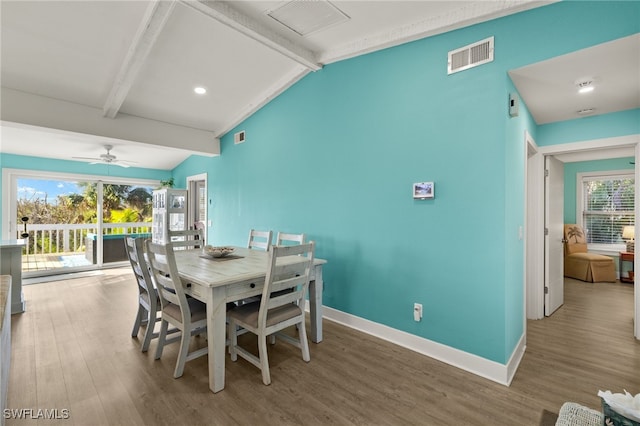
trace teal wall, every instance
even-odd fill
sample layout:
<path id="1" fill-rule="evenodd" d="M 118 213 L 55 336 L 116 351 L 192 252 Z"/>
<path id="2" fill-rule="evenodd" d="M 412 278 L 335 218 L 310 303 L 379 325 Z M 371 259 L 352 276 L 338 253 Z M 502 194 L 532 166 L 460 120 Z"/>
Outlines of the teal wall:
<path id="1" fill-rule="evenodd" d="M 519 100 L 519 114 L 517 118 L 508 118 L 505 127 L 505 172 L 504 176 L 506 197 L 505 208 L 505 251 L 507 260 L 504 264 L 505 270 L 505 348 L 507 352 L 515 347 L 525 331 L 523 315 L 524 303 L 523 267 L 524 263 L 524 249 L 520 236 L 520 228 L 524 226 L 524 209 L 525 201 L 524 196 L 525 176 L 522 168 L 526 158 L 525 132 L 529 132 L 535 141 L 536 133 L 536 125 L 527 107 L 523 102 Z M 517 91 L 511 80 L 507 78 L 508 91 L 517 95 Z M 505 108 L 508 108 L 508 95 L 505 100 Z M 507 360 L 510 354 L 504 353 Z"/>
<path id="2" fill-rule="evenodd" d="M 576 223 L 576 205 L 577 199 L 576 195 L 577 175 L 578 173 L 602 171 L 634 170 L 634 165 L 630 163 L 635 161 L 634 157 L 623 158 L 567 163 L 564 164 L 564 190 L 565 194 L 564 207 L 564 219 L 565 223 Z"/>
<path id="3" fill-rule="evenodd" d="M 546 127 L 542 135 L 523 104 L 518 118 L 508 117 L 507 98 L 515 90 L 507 75 L 508 70 L 640 31 L 640 4 L 631 2 L 575 2 L 567 1 L 325 66 L 321 71 L 310 74 L 223 137 L 220 158 L 191 157 L 173 171 L 179 186 L 188 175 L 208 172 L 210 236 L 215 244 L 245 244 L 249 228 L 306 233 L 317 242 L 317 256 L 328 260 L 324 301 L 327 306 L 505 364 L 524 331 L 523 247 L 517 233 L 524 220 L 524 132 L 528 130 L 541 145 L 566 141 L 560 125 Z M 495 35 L 495 62 L 449 76 L 445 75 L 447 51 Z M 420 181 L 435 181 L 435 200 L 419 201 L 411 199 L 411 184 Z M 424 304 L 424 319 L 418 324 L 411 319 L 413 302 Z M 233 133 L 245 129 L 248 141 L 234 146 Z M 579 135 L 582 127 L 588 120 L 572 125 Z M 602 129 L 602 134 L 618 133 L 617 129 Z"/>
<path id="4" fill-rule="evenodd" d="M 6 168 L 68 173 L 86 175 L 105 176 L 105 181 L 108 176 L 123 178 L 129 177 L 139 179 L 144 179 L 163 180 L 171 177 L 171 171 L 139 168 L 134 167 L 124 168 L 116 166 L 110 166 L 99 164 L 92 165 L 84 162 L 51 159 L 38 157 L 9 154 L 2 153 L 0 156 L 0 169 Z M 3 187 L 2 178 L 2 173 L 0 173 L 0 199 L 5 200 L 5 196 L 2 192 Z M 0 208 L 0 236 L 3 231 L 2 227 L 5 222 L 1 216 L 2 213 Z"/>

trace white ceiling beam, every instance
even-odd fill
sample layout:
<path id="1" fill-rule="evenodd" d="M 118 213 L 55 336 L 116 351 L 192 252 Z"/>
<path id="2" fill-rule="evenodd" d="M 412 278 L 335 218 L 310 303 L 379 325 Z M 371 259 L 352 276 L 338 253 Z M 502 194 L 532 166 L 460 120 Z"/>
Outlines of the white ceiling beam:
<path id="1" fill-rule="evenodd" d="M 260 43 L 270 48 L 315 72 L 323 67 L 317 62 L 315 53 L 279 35 L 253 19 L 239 12 L 231 7 L 227 2 L 200 0 L 196 1 L 190 0 L 181 0 L 181 3 L 185 4 L 202 13 Z"/>
<path id="2" fill-rule="evenodd" d="M 117 75 L 103 109 L 104 117 L 115 118 L 136 79 L 138 74 L 175 6 L 176 1 L 169 1 L 155 0 L 150 2 L 148 7 Z"/>
<path id="3" fill-rule="evenodd" d="M 192 151 L 191 153 L 206 156 L 220 155 L 219 139 L 211 132 L 121 113 L 116 120 L 103 117 L 101 109 L 79 104 L 11 89 L 4 87 L 0 91 L 0 105 L 2 113 L 0 119 L 4 121 L 95 136 L 136 142 L 155 146 Z"/>

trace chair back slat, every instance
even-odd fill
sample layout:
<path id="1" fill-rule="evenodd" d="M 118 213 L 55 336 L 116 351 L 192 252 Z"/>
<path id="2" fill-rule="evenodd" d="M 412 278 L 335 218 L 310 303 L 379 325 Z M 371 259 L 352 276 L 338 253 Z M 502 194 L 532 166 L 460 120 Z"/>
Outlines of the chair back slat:
<path id="1" fill-rule="evenodd" d="M 202 229 L 195 229 L 191 230 L 183 230 L 169 231 L 169 235 L 172 245 L 174 249 L 199 249 L 204 247 L 205 243 L 204 237 L 204 233 Z"/>
<path id="2" fill-rule="evenodd" d="M 124 239 L 125 249 L 141 293 L 147 293 L 151 296 L 155 296 L 155 291 L 149 272 L 148 266 L 144 256 L 144 238 L 139 238 L 127 237 Z"/>
<path id="3" fill-rule="evenodd" d="M 304 244 L 305 240 L 305 233 L 299 234 L 280 232 L 278 232 L 276 240 L 276 245 L 280 246 L 283 245 L 295 245 Z"/>
<path id="4" fill-rule="evenodd" d="M 259 231 L 251 228 L 249 235 L 248 243 L 247 244 L 247 248 L 252 249 L 258 249 L 266 251 L 270 250 L 273 232 L 271 230 L 267 231 Z"/>

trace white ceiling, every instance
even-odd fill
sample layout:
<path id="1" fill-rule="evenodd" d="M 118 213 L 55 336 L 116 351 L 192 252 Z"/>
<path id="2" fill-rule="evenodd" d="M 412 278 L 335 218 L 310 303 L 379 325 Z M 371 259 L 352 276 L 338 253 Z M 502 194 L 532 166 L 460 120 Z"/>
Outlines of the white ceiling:
<path id="1" fill-rule="evenodd" d="M 636 108 L 640 108 L 640 33 L 530 65 L 508 72 L 538 125 L 578 118 L 596 114 L 604 114 Z M 579 93 L 577 83 L 591 80 L 594 91 L 583 94 Z M 579 114 L 584 110 L 593 110 L 593 113 Z"/>
<path id="2" fill-rule="evenodd" d="M 259 108 L 307 74 L 336 61 L 550 3 L 530 0 L 498 1 L 336 1 L 331 2 L 349 17 L 347 21 L 301 36 L 269 17 L 267 13 L 289 3 L 285 1 L 1 1 L 2 131 L 1 152 L 64 159 L 76 156 L 95 157 L 103 153 L 105 144 L 114 145 L 112 152 L 120 159 L 136 161 L 139 167 L 171 169 L 192 154 L 217 155 L 217 139 Z M 558 63 L 538 64 L 512 72 L 513 78 L 536 119 L 539 111 L 548 108 L 534 96 L 541 92 L 535 85 L 558 85 L 557 78 L 573 80 L 569 69 L 575 61 L 566 60 Z M 556 118 L 577 107 L 567 100 L 554 97 L 553 102 L 559 109 Z M 597 69 L 589 73 L 608 83 L 611 69 Z M 635 68 L 637 94 L 638 61 L 627 58 L 625 63 Z M 209 91 L 201 97 L 193 93 L 194 86 L 203 86 Z M 604 54 L 612 49 L 594 49 L 590 54 Z M 637 55 L 638 39 L 627 43 L 627 48 L 635 46 Z M 616 82 L 626 77 L 617 74 L 612 77 Z M 596 114 L 605 111 L 605 107 L 596 107 Z M 612 86 L 602 86 L 603 92 Z"/>

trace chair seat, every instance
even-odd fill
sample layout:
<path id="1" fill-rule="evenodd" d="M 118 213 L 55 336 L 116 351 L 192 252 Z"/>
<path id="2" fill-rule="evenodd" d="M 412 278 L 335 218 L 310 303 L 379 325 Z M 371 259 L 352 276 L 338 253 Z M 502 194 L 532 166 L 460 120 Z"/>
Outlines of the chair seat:
<path id="1" fill-rule="evenodd" d="M 258 326 L 258 316 L 260 305 L 260 301 L 242 305 L 233 309 L 228 312 L 228 316 L 233 318 L 237 321 L 255 328 Z M 269 327 L 273 325 L 287 320 L 300 314 L 300 308 L 294 303 L 269 310 L 267 314 L 266 326 Z"/>
<path id="2" fill-rule="evenodd" d="M 570 255 L 568 255 L 572 258 L 579 259 L 583 259 L 589 261 L 601 262 L 605 262 L 609 263 L 613 261 L 611 257 L 603 255 L 592 253 L 587 253 L 574 253 Z"/>
<path id="3" fill-rule="evenodd" d="M 206 305 L 202 302 L 196 299 L 188 298 L 187 302 L 189 306 L 191 314 L 191 321 L 196 322 L 201 320 L 206 319 Z M 175 319 L 182 322 L 181 310 L 179 306 L 170 302 L 165 308 L 163 312 Z"/>
<path id="4" fill-rule="evenodd" d="M 615 262 L 611 257 L 590 253 L 574 253 L 565 257 L 564 266 L 564 275 L 573 278 L 588 282 L 616 282 Z"/>

